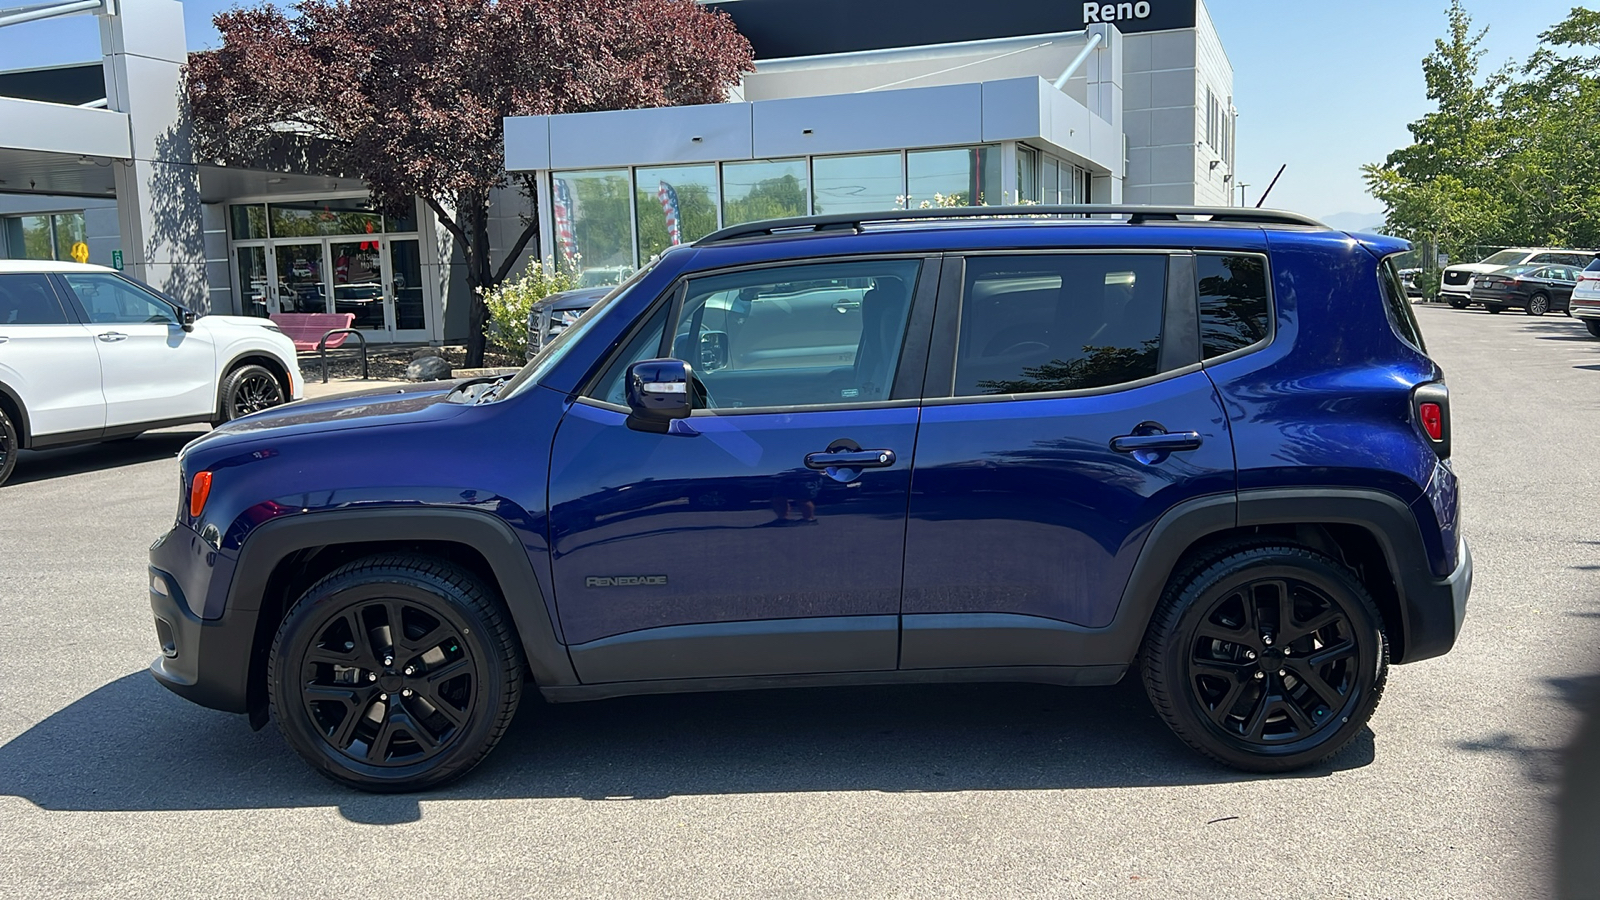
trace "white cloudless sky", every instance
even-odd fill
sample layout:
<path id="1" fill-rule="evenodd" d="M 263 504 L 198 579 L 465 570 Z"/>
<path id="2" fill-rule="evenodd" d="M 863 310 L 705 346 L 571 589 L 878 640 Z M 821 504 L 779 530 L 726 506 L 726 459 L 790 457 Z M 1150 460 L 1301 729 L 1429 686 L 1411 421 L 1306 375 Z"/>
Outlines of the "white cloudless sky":
<path id="1" fill-rule="evenodd" d="M 1366 193 L 1358 167 L 1410 142 L 1406 125 L 1428 111 L 1420 62 L 1444 31 L 1448 0 L 1205 0 L 1235 72 L 1235 105 L 1240 109 L 1237 180 L 1248 184 L 1248 203 L 1254 204 L 1281 164 L 1289 165 L 1267 204 L 1323 217 L 1345 213 L 1365 214 L 1375 220 L 1382 207 Z M 1577 0 L 1466 0 L 1476 27 L 1490 26 L 1483 66 L 1486 72 L 1512 60 L 1522 61 L 1536 48 L 1538 33 L 1563 19 Z M 99 56 L 98 32 L 92 17 L 77 17 L 0 28 L 0 70 L 80 62 Z M 237 3 L 218 0 L 191 0 L 183 5 L 190 49 L 204 49 L 218 44 L 210 17 Z M 0 6 L 25 5 L 19 0 L 0 0 Z"/>

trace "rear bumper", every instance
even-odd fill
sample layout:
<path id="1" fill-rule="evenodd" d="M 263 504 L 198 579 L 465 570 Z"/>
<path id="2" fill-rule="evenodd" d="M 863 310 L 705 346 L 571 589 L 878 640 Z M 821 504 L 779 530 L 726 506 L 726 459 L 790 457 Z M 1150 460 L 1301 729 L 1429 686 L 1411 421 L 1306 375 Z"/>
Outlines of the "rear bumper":
<path id="1" fill-rule="evenodd" d="M 1459 541 L 1458 564 L 1455 570 L 1443 579 L 1431 580 L 1425 585 L 1413 585 L 1406 592 L 1405 601 L 1408 624 L 1404 662 L 1409 663 L 1440 656 L 1452 649 L 1463 624 L 1473 579 L 1473 563 L 1468 543 L 1463 539 Z"/>

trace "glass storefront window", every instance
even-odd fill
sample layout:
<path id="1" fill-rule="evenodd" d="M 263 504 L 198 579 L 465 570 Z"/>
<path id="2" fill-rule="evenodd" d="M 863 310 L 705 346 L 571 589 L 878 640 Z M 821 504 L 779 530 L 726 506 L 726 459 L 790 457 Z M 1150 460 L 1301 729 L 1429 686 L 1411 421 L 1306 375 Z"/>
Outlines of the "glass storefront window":
<path id="1" fill-rule="evenodd" d="M 415 232 L 419 230 L 415 201 L 411 201 L 403 215 L 398 216 L 386 215 L 384 219 L 385 230 L 390 233 L 402 233 Z"/>
<path id="2" fill-rule="evenodd" d="M 554 172 L 552 206 L 556 227 L 555 241 L 558 264 L 564 269 L 578 273 L 580 286 L 596 286 L 621 283 L 633 269 L 634 232 L 631 212 L 629 170 L 624 169 Z"/>
<path id="3" fill-rule="evenodd" d="M 814 212 L 818 214 L 847 213 L 892 210 L 897 208 L 906 192 L 901 153 L 821 157 L 813 157 L 814 194 Z"/>
<path id="4" fill-rule="evenodd" d="M 905 206 L 912 209 L 939 206 L 959 206 L 994 205 L 1000 203 L 1000 148 L 995 145 L 978 147 L 908 152 L 907 156 L 908 190 Z"/>
<path id="5" fill-rule="evenodd" d="M 1038 200 L 1037 170 L 1038 152 L 1031 148 L 1019 145 L 1017 153 L 1017 168 L 1018 174 L 1016 199 L 1018 203 Z"/>
<path id="6" fill-rule="evenodd" d="M 635 170 L 637 225 L 640 258 L 647 259 L 673 245 L 693 242 L 717 230 L 718 206 L 717 168 L 712 164 L 639 168 Z"/>
<path id="7" fill-rule="evenodd" d="M 236 240 L 267 238 L 267 217 L 265 204 L 233 205 L 229 207 L 229 213 L 232 238 Z"/>
<path id="8" fill-rule="evenodd" d="M 307 237 L 333 235 L 377 234 L 383 232 L 383 217 L 371 209 L 368 201 L 361 198 L 348 198 L 276 203 L 268 205 L 270 231 L 272 237 Z"/>
<path id="9" fill-rule="evenodd" d="M 804 216 L 809 211 L 808 178 L 806 160 L 800 158 L 781 160 L 759 160 L 748 162 L 725 163 L 722 168 L 724 224 L 730 226 L 758 220 Z"/>
<path id="10" fill-rule="evenodd" d="M 71 250 L 74 244 L 87 240 L 83 212 L 70 212 L 10 217 L 0 221 L 0 229 L 11 258 L 24 259 L 72 261 Z"/>
<path id="11" fill-rule="evenodd" d="M 1043 179 L 1041 201 L 1046 204 L 1056 204 L 1061 202 L 1060 193 L 1060 186 L 1061 166 L 1057 160 L 1047 158 L 1043 165 Z"/>

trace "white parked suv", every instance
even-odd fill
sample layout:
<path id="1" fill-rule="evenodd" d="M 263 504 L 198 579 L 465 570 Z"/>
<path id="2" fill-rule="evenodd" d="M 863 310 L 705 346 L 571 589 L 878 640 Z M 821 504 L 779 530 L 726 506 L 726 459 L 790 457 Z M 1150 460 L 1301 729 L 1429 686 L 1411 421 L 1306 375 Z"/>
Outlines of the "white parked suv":
<path id="1" fill-rule="evenodd" d="M 19 450 L 129 438 L 151 429 L 195 422 L 218 423 L 304 396 L 294 343 L 266 319 L 215 315 L 200 317 L 146 287 L 108 268 L 65 262 L 0 259 L 0 484 L 12 473 Z"/>
<path id="2" fill-rule="evenodd" d="M 1600 339 L 1600 257 L 1596 257 L 1580 275 L 1569 302 L 1569 314 L 1583 322 L 1591 335 Z"/>
<path id="3" fill-rule="evenodd" d="M 1457 309 L 1464 309 L 1472 304 L 1471 295 L 1474 276 L 1509 266 L 1532 265 L 1560 265 L 1581 269 L 1596 257 L 1596 253 L 1548 248 L 1512 248 L 1497 252 L 1479 262 L 1453 265 L 1444 269 L 1441 278 L 1439 298 Z"/>

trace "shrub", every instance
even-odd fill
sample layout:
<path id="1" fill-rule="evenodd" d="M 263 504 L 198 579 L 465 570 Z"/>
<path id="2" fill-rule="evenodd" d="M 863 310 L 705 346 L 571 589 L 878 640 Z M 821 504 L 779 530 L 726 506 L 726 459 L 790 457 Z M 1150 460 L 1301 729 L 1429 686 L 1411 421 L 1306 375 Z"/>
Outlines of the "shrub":
<path id="1" fill-rule="evenodd" d="M 482 294 L 488 314 L 488 339 L 493 345 L 519 360 L 526 358 L 527 344 L 527 326 L 529 311 L 535 303 L 550 295 L 577 287 L 576 278 L 572 273 L 558 270 L 554 265 L 533 260 L 521 275 L 511 277 Z"/>

